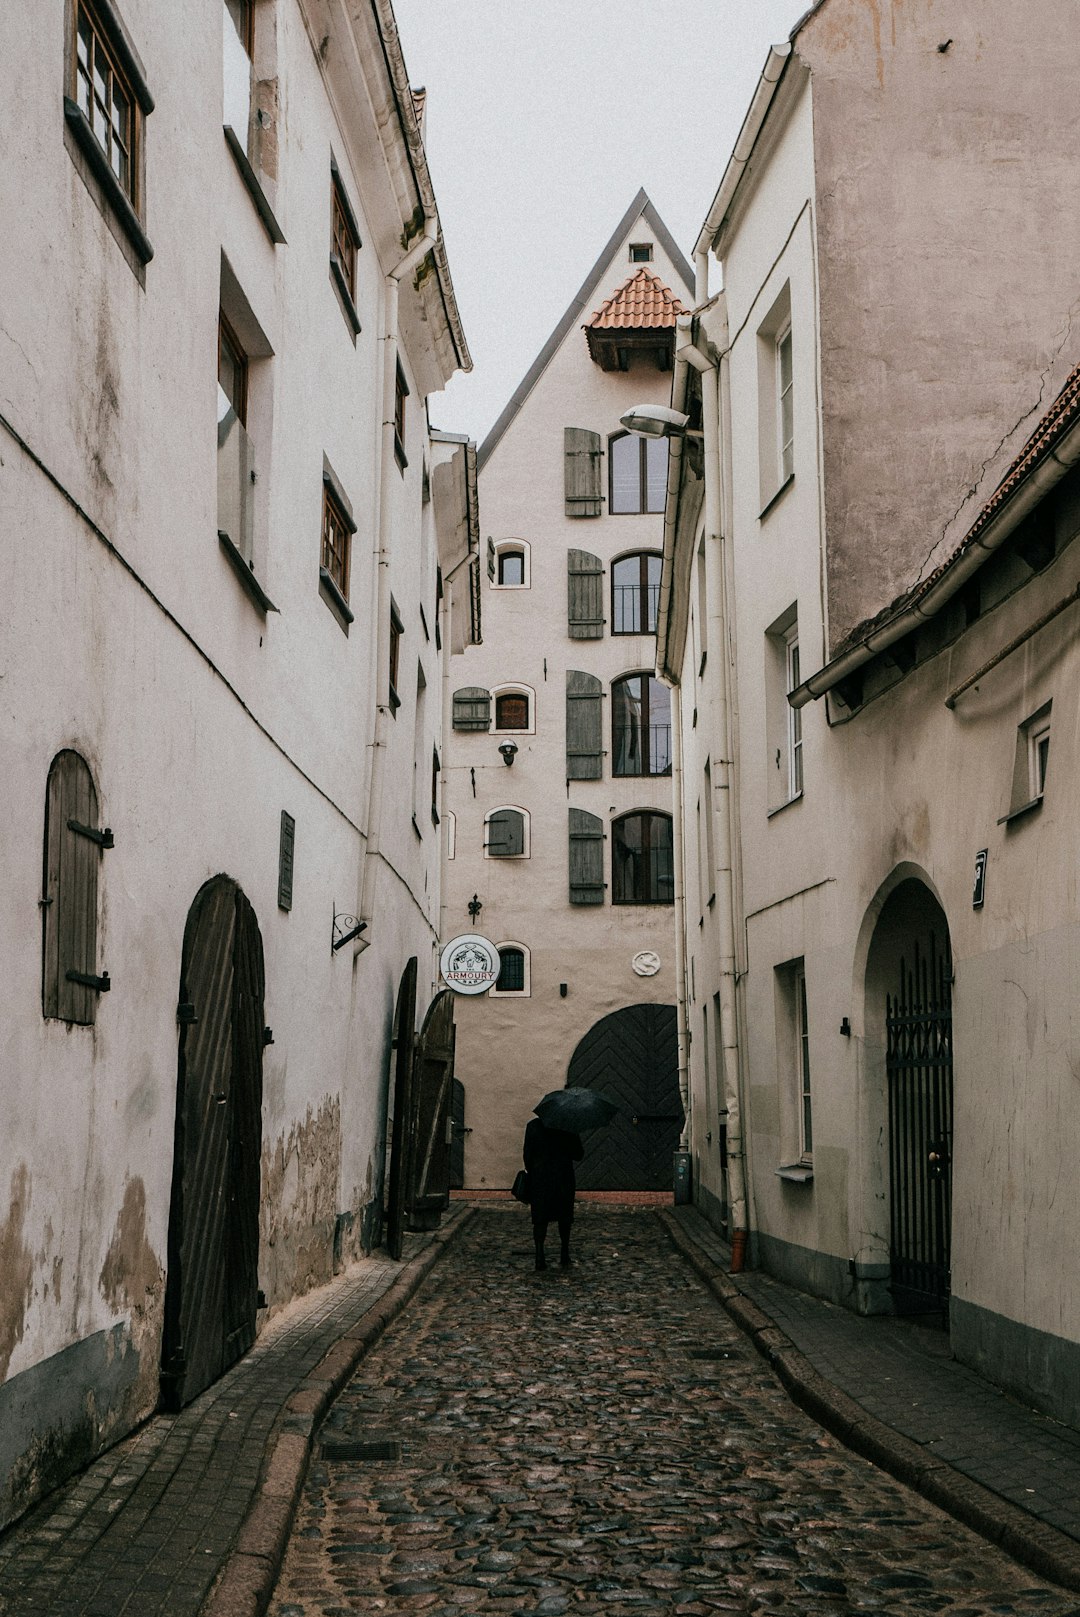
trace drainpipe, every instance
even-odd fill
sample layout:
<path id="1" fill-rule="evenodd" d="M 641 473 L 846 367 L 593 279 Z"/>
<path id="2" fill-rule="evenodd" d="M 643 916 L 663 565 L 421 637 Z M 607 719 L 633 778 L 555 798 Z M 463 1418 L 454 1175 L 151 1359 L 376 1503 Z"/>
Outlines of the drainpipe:
<path id="1" fill-rule="evenodd" d="M 674 692 L 672 735 L 673 800 L 676 810 L 673 817 L 674 906 L 678 1084 L 684 1119 L 679 1148 L 685 1152 L 690 1146 L 690 1098 L 687 977 L 686 965 L 684 844 L 681 811 L 683 800 L 682 690 L 680 685 Z"/>
<path id="2" fill-rule="evenodd" d="M 685 318 L 678 323 L 684 340 L 677 353 L 701 374 L 705 469 L 704 530 L 707 549 L 717 564 L 707 570 L 709 619 L 715 636 L 716 654 L 710 709 L 720 754 L 713 753 L 710 764 L 714 801 L 710 806 L 716 832 L 716 912 L 720 965 L 721 1064 L 727 1119 L 727 1159 L 732 1235 L 732 1272 L 742 1272 L 748 1231 L 746 1183 L 741 1116 L 741 1080 L 737 1009 L 737 974 L 735 944 L 734 844 L 733 823 L 728 611 L 722 520 L 722 476 L 719 372 L 718 365 L 692 341 L 692 322 Z"/>
<path id="3" fill-rule="evenodd" d="M 417 267 L 437 243 L 438 221 L 436 213 L 425 210 L 422 232 L 385 280 L 385 321 L 382 381 L 382 443 L 377 550 L 377 601 L 375 685 L 377 707 L 366 826 L 367 834 L 358 917 L 366 923 L 366 931 L 358 942 L 357 953 L 373 942 L 373 911 L 381 846 L 381 831 L 384 795 L 384 766 L 390 717 L 389 692 L 383 692 L 383 680 L 388 677 L 390 616 L 390 548 L 394 478 L 398 477 L 394 445 L 395 425 L 394 412 L 398 335 L 400 281 Z"/>

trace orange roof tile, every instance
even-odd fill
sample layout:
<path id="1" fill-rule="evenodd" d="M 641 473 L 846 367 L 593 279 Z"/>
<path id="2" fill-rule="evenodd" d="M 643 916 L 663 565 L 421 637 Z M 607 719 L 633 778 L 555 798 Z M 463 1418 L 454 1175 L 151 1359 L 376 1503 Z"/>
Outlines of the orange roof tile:
<path id="1" fill-rule="evenodd" d="M 587 331 L 606 329 L 640 330 L 674 328 L 677 315 L 687 312 L 684 306 L 654 273 L 642 267 L 624 283 L 612 297 L 608 298 L 583 328 Z"/>

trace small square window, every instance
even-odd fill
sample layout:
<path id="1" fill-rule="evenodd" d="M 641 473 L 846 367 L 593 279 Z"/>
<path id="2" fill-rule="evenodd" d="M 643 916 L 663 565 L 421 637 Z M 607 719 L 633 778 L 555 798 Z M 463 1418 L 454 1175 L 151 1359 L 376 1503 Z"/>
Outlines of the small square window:
<path id="1" fill-rule="evenodd" d="M 356 256 L 358 241 L 339 175 L 335 171 L 332 175 L 332 253 L 338 260 L 348 293 L 355 303 L 356 293 Z"/>
<path id="2" fill-rule="evenodd" d="M 1004 825 L 1041 806 L 1046 791 L 1051 745 L 1051 703 L 1047 702 L 1018 727 L 1009 811 L 997 822 Z"/>
<path id="3" fill-rule="evenodd" d="M 629 251 L 630 263 L 647 263 L 653 260 L 653 243 L 631 243 Z"/>
<path id="4" fill-rule="evenodd" d="M 344 512 L 333 495 L 328 485 L 324 484 L 321 564 L 344 600 L 348 602 L 351 540 L 351 532 L 349 523 Z"/>

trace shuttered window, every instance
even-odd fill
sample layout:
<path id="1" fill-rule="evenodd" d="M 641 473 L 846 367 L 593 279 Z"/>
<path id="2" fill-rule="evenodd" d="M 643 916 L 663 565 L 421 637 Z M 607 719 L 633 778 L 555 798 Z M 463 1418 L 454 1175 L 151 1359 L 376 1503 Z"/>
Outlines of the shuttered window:
<path id="1" fill-rule="evenodd" d="M 525 856 L 525 816 L 519 809 L 501 808 L 488 815 L 486 823 L 486 851 L 490 857 L 513 858 Z"/>
<path id="2" fill-rule="evenodd" d="M 668 456 L 668 441 L 664 438 L 643 438 L 634 434 L 625 433 L 613 436 L 609 443 L 610 487 L 609 511 L 613 514 L 662 513 L 665 508 Z"/>
<path id="3" fill-rule="evenodd" d="M 568 554 L 568 635 L 574 639 L 597 639 L 604 635 L 604 569 L 599 557 L 580 549 L 569 549 Z"/>
<path id="4" fill-rule="evenodd" d="M 603 905 L 605 888 L 604 878 L 603 823 L 600 817 L 576 808 L 569 808 L 569 902 L 574 905 Z"/>
<path id="5" fill-rule="evenodd" d="M 603 741 L 602 708 L 602 683 L 597 677 L 583 671 L 569 670 L 566 676 L 566 779 L 571 780 L 593 780 L 602 778 Z"/>
<path id="6" fill-rule="evenodd" d="M 566 514 L 571 517 L 594 517 L 601 514 L 602 501 L 601 488 L 601 440 L 599 434 L 582 428 L 568 427 L 564 429 L 565 503 Z"/>
<path id="7" fill-rule="evenodd" d="M 661 813 L 642 812 L 626 815 L 615 821 L 612 828 L 612 903 L 617 904 L 669 904 L 674 902 L 674 872 L 672 817 Z"/>
<path id="8" fill-rule="evenodd" d="M 43 1016 L 89 1026 L 95 1022 L 99 993 L 109 986 L 107 974 L 98 975 L 97 946 L 98 876 L 103 850 L 112 846 L 112 831 L 99 829 L 97 795 L 89 767 L 77 753 L 65 749 L 54 758 L 48 777 L 45 825 L 42 908 L 43 916 Z"/>
<path id="9" fill-rule="evenodd" d="M 491 700 L 489 691 L 480 687 L 463 687 L 454 692 L 452 724 L 455 730 L 464 731 L 489 731 L 491 718 Z"/>

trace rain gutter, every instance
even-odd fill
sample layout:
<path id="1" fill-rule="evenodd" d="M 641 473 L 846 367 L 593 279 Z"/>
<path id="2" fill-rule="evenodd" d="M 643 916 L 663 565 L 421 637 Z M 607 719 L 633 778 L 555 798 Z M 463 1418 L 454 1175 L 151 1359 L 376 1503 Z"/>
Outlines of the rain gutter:
<path id="1" fill-rule="evenodd" d="M 697 279 L 696 298 L 699 304 L 708 300 L 708 255 L 724 222 L 753 153 L 754 148 L 793 48 L 789 41 L 781 45 L 771 47 L 763 70 L 720 184 L 698 236 L 692 254 Z"/>

